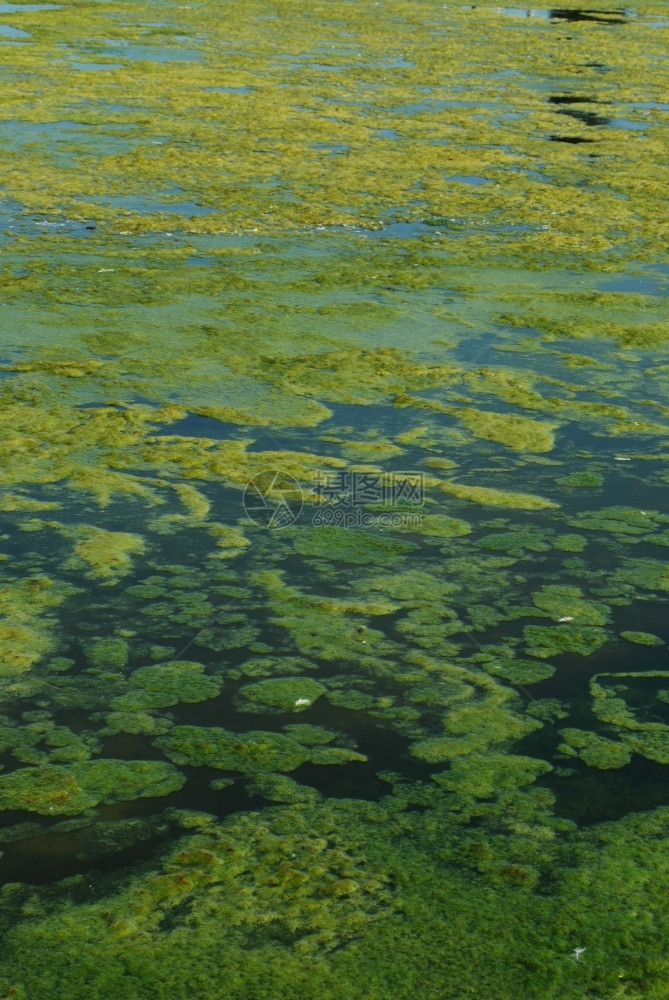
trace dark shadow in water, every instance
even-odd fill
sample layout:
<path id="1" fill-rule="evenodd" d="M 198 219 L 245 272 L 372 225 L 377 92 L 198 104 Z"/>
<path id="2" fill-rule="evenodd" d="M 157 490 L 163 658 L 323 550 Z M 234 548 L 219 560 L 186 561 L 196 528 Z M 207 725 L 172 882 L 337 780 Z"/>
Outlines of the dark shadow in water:
<path id="1" fill-rule="evenodd" d="M 179 770 L 187 777 L 181 790 L 162 798 L 144 798 L 98 807 L 99 827 L 93 824 L 82 829 L 83 842 L 78 839 L 76 830 L 48 832 L 50 828 L 66 821 L 69 816 L 46 817 L 23 811 L 3 813 L 3 827 L 25 824 L 43 828 L 41 833 L 0 845 L 5 854 L 0 861 L 0 884 L 18 881 L 33 885 L 47 884 L 74 875 L 105 874 L 154 857 L 156 850 L 180 832 L 177 825 L 161 815 L 170 808 L 210 813 L 221 819 L 232 814 L 272 806 L 264 798 L 249 791 L 250 777 L 214 768 L 181 766 Z M 426 780 L 435 767 L 413 759 L 406 753 L 410 740 L 392 730 L 382 728 L 367 713 L 335 708 L 322 699 L 307 713 L 262 714 L 238 712 L 231 697 L 236 687 L 233 681 L 218 698 L 203 703 L 182 705 L 174 709 L 178 724 L 221 726 L 238 733 L 259 730 L 280 732 L 287 723 L 302 722 L 325 726 L 342 734 L 345 746 L 353 744 L 368 760 L 335 766 L 304 764 L 289 775 L 296 781 L 314 787 L 325 797 L 358 798 L 375 801 L 390 793 L 390 786 L 377 777 L 377 771 L 388 768 L 402 773 L 405 777 Z M 126 760 L 165 760 L 151 737 L 121 734 L 105 738 L 103 757 Z M 115 823 L 146 818 L 147 830 L 128 846 L 105 845 L 105 823 Z M 211 789 L 211 780 L 229 777 L 233 783 L 222 790 Z M 92 853 L 85 847 L 91 832 L 98 837 L 101 849 Z M 18 763 L 10 758 L 7 762 L 11 768 Z M 238 686 L 250 681 L 244 677 Z"/>
<path id="2" fill-rule="evenodd" d="M 577 120 L 590 127 L 601 126 L 609 124 L 612 119 L 590 112 L 582 111 L 575 109 L 568 109 L 564 108 L 556 113 L 569 116 Z"/>
<path id="3" fill-rule="evenodd" d="M 554 8 L 549 11 L 550 19 L 556 21 L 579 22 L 591 22 L 614 25 L 629 23 L 629 18 L 625 16 L 625 9 L 621 8 L 611 10 L 573 9 Z"/>
<path id="4" fill-rule="evenodd" d="M 633 812 L 649 811 L 657 807 L 669 804 L 669 788 L 666 777 L 666 765 L 655 763 L 635 755 L 631 762 L 622 769 L 604 770 L 588 767 L 580 762 L 564 761 L 573 773 L 567 776 L 551 774 L 541 780 L 541 784 L 551 789 L 556 797 L 555 811 L 557 815 L 574 821 L 580 826 L 588 826 L 607 821 L 617 820 Z"/>
<path id="5" fill-rule="evenodd" d="M 594 140 L 582 137 L 574 136 L 562 136 L 553 134 L 548 137 L 549 141 L 572 144 L 592 143 Z"/>
<path id="6" fill-rule="evenodd" d="M 600 102 L 590 97 L 578 95 L 565 94 L 563 95 L 553 95 L 548 98 L 548 103 L 561 105 L 566 104 L 570 104 L 587 103 L 592 104 Z"/>

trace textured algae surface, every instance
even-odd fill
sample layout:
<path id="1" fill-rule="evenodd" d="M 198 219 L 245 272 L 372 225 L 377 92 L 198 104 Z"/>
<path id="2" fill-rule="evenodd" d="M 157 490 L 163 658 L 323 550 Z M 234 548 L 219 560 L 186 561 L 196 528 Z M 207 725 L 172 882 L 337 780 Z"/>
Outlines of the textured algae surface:
<path id="1" fill-rule="evenodd" d="M 666 6 L 652 1 L 630 10 L 465 7 L 424 2 L 193 5 L 112 2 L 8 8 L 1 101 L 5 158 L 0 195 L 0 855 L 0 998 L 351 999 L 500 1000 L 664 1000 L 669 994 L 667 891 L 669 724 L 666 652 L 667 442 L 669 423 L 666 233 L 657 223 L 666 206 Z"/>

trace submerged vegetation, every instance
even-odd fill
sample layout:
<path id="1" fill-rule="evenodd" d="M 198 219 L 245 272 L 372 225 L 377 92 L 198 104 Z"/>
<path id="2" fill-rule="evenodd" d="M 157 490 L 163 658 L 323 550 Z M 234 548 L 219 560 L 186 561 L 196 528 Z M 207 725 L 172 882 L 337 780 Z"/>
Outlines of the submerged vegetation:
<path id="1" fill-rule="evenodd" d="M 394 1000 L 411 995 L 426 1000 L 666 1000 L 668 995 L 669 677 L 666 660 L 669 411 L 666 234 L 655 224 L 666 203 L 666 87 L 661 75 L 667 14 L 659 0 L 626 10 L 467 7 L 403 0 L 226 5 L 87 1 L 75 4 L 5 5 L 3 89 L 2 272 L 0 387 L 0 1000 L 137 1000 Z"/>

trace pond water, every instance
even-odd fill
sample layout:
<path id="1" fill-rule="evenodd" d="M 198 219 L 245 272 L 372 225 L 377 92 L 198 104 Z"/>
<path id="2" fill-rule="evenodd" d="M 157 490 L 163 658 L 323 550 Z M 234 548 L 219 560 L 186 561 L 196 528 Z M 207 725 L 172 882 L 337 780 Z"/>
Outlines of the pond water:
<path id="1" fill-rule="evenodd" d="M 28 1000 L 408 1000 L 661 1000 L 669 989 L 669 684 L 667 602 L 669 587 L 669 324 L 667 320 L 665 4 L 651 0 L 636 8 L 523 9 L 395 0 L 264 4 L 185 6 L 111 0 L 95 5 L 1 4 L 12 57 L 3 67 L 2 297 L 0 303 L 0 995 Z"/>

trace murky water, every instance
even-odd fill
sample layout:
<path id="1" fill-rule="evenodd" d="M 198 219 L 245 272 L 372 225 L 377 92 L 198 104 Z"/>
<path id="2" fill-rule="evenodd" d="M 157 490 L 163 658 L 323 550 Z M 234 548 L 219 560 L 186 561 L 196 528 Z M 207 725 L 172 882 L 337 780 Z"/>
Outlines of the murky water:
<path id="1" fill-rule="evenodd" d="M 2 297 L 0 301 L 0 877 L 0 994 L 38 1000 L 148 997 L 197 1000 L 466 1000 L 645 1000 L 666 995 L 669 672 L 667 668 L 669 361 L 666 240 L 666 9 L 658 2 L 635 8 L 524 9 L 395 1 L 309 4 L 177 5 L 139 1 L 135 4 L 2 4 L 3 80 Z"/>

